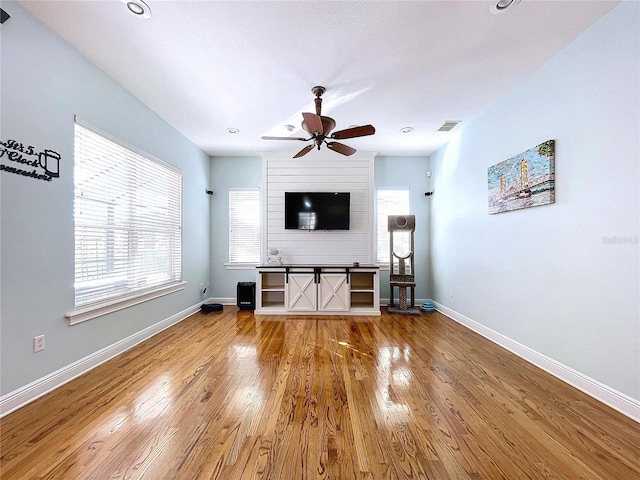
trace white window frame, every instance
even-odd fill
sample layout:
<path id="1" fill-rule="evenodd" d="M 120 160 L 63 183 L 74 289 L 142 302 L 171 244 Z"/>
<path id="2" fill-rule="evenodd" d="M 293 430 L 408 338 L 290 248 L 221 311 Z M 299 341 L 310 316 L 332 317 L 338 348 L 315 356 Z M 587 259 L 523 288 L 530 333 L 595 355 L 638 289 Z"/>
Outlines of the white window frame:
<path id="1" fill-rule="evenodd" d="M 388 215 L 406 215 L 410 214 L 410 188 L 405 186 L 379 186 L 376 190 L 376 262 L 383 268 L 389 268 L 389 246 Z M 390 210 L 381 205 L 380 193 L 392 195 L 392 192 L 397 192 L 405 198 L 400 202 L 403 208 L 396 208 Z"/>
<path id="2" fill-rule="evenodd" d="M 254 186 L 233 186 L 228 188 L 228 261 L 225 265 L 227 269 L 239 269 L 254 268 L 260 263 L 261 255 L 261 237 L 262 221 L 261 204 L 262 200 L 260 187 Z M 244 249 L 255 249 L 248 256 L 240 251 Z M 243 222 L 248 222 L 249 229 L 241 229 Z M 243 216 L 234 217 L 239 210 L 245 212 Z M 240 241 L 247 244 L 242 248 L 236 243 Z"/>
<path id="3" fill-rule="evenodd" d="M 71 325 L 183 289 L 186 283 L 182 281 L 182 175 L 181 171 L 157 158 L 110 135 L 76 117 L 74 125 L 74 181 L 75 203 L 74 208 L 75 266 L 75 310 L 66 315 Z"/>

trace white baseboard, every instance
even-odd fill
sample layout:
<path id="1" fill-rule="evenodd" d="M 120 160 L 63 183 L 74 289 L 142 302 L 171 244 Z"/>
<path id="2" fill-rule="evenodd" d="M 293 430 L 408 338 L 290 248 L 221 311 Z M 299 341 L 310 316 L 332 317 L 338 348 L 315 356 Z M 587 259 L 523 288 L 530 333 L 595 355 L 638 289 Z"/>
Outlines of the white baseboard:
<path id="1" fill-rule="evenodd" d="M 223 305 L 237 305 L 237 301 L 236 297 L 220 297 L 218 298 L 211 298 L 210 300 L 215 303 L 219 303 Z"/>
<path id="2" fill-rule="evenodd" d="M 427 301 L 431 301 L 428 299 L 420 299 L 416 298 L 414 302 L 415 303 L 415 307 L 419 308 L 422 304 L 423 303 Z M 390 299 L 390 298 L 386 297 L 388 298 L 380 298 L 380 306 L 388 306 Z M 395 298 L 396 305 L 397 304 L 399 300 L 397 296 Z"/>
<path id="3" fill-rule="evenodd" d="M 0 397 L 0 418 L 16 410 L 50 392 L 122 353 L 162 331 L 183 320 L 194 313 L 200 310 L 201 302 L 196 305 L 192 306 L 113 344 L 91 354 L 75 362 L 7 394 Z"/>
<path id="4" fill-rule="evenodd" d="M 511 339 L 437 302 L 433 302 L 437 310 L 459 323 L 508 350 L 527 361 L 601 402 L 607 405 L 634 420 L 640 423 L 640 401 L 626 395 L 559 362 Z"/>
<path id="5" fill-rule="evenodd" d="M 219 298 L 211 298 L 210 300 L 216 303 L 219 303 L 225 305 L 237 305 L 237 299 L 234 297 L 221 297 Z M 387 306 L 390 300 L 387 296 L 387 298 L 380 298 L 380 306 Z M 416 307 L 419 307 L 423 303 L 430 299 L 417 299 L 416 297 L 415 302 Z M 395 299 L 396 303 L 398 302 L 397 296 Z"/>

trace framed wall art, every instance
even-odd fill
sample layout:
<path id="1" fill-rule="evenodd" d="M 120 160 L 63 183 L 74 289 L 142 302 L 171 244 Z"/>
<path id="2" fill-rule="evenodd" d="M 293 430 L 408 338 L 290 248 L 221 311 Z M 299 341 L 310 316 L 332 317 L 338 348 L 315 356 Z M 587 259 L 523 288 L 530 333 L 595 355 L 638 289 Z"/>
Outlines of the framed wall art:
<path id="1" fill-rule="evenodd" d="M 555 199 L 555 140 L 549 140 L 488 168 L 488 197 L 489 215 L 514 210 L 554 203 Z"/>

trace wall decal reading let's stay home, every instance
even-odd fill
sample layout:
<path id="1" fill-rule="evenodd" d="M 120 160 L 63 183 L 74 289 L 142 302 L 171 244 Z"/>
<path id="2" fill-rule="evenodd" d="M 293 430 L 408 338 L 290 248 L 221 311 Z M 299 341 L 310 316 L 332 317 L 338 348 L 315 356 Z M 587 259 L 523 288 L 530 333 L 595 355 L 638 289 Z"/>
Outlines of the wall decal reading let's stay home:
<path id="1" fill-rule="evenodd" d="M 59 165 L 61 158 L 60 154 L 55 151 L 49 149 L 39 152 L 35 151 L 33 146 L 26 147 L 21 143 L 14 140 L 0 141 L 0 169 L 1 171 L 15 174 L 38 180 L 49 181 L 59 177 Z M 5 159 L 16 164 L 5 164 Z"/>

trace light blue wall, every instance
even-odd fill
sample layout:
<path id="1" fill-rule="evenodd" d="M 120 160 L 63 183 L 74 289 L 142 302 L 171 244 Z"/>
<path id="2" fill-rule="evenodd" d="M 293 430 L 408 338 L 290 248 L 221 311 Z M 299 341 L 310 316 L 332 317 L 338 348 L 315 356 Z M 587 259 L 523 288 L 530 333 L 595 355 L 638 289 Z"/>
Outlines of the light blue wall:
<path id="1" fill-rule="evenodd" d="M 256 267 L 247 267 L 243 269 L 229 269 L 224 265 L 229 262 L 229 256 L 228 241 L 229 237 L 228 226 L 228 195 L 229 187 L 257 187 L 262 188 L 262 157 L 211 157 L 211 187 L 217 192 L 211 198 L 211 287 L 208 296 L 225 301 L 235 300 L 237 283 L 256 281 Z"/>
<path id="2" fill-rule="evenodd" d="M 53 372 L 200 302 L 199 284 L 210 279 L 209 240 L 209 200 L 204 191 L 208 183 L 210 168 L 208 156 L 113 81 L 100 70 L 13 2 L 3 2 L 1 7 L 12 16 L 0 29 L 2 50 L 1 65 L 1 136 L 4 141 L 14 139 L 32 146 L 37 150 L 52 149 L 61 154 L 60 178 L 46 182 L 0 171 L 1 209 L 1 393 L 5 394 Z M 183 173 L 183 278 L 187 283 L 185 290 L 70 327 L 64 315 L 74 309 L 73 139 L 74 115 L 179 168 Z M 46 335 L 46 350 L 33 354 L 33 336 Z M 11 163 L 5 157 L 0 158 L 2 164 Z"/>
<path id="3" fill-rule="evenodd" d="M 423 194 L 428 191 L 430 180 L 427 176 L 430 166 L 429 157 L 395 157 L 377 156 L 375 159 L 374 176 L 375 191 L 380 186 L 395 187 L 408 187 L 410 192 L 410 212 L 416 216 L 416 230 L 414 235 L 415 251 L 416 288 L 415 293 L 416 299 L 430 299 L 429 256 L 430 201 L 432 197 L 428 197 Z M 389 299 L 389 271 L 385 268 L 381 271 L 380 286 L 380 295 L 382 299 Z M 397 302 L 398 293 L 397 288 L 394 294 Z"/>
<path id="4" fill-rule="evenodd" d="M 464 129 L 457 139 L 432 157 L 434 192 L 432 203 L 432 258 L 435 300 L 454 311 L 614 389 L 636 399 L 640 399 L 640 361 L 639 174 L 640 91 L 639 2 L 623 2 L 478 119 Z M 556 139 L 556 204 L 488 216 L 486 168 L 549 139 Z"/>

